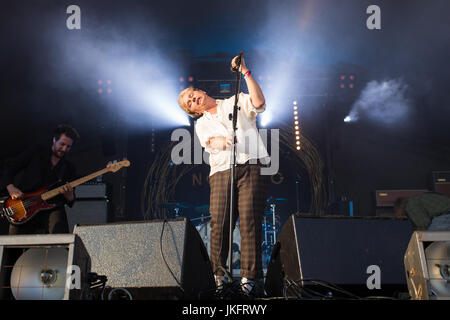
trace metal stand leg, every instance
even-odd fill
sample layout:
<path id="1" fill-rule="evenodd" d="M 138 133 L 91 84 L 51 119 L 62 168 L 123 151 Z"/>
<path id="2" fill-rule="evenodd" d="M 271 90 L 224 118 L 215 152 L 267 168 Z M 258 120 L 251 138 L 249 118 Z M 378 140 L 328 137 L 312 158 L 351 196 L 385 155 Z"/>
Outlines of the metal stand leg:
<path id="1" fill-rule="evenodd" d="M 276 213 L 275 208 L 275 204 L 271 204 L 271 208 L 273 220 L 272 224 L 273 236 L 272 243 L 274 246 L 276 239 L 276 224 L 275 226 L 276 220 L 275 215 Z"/>

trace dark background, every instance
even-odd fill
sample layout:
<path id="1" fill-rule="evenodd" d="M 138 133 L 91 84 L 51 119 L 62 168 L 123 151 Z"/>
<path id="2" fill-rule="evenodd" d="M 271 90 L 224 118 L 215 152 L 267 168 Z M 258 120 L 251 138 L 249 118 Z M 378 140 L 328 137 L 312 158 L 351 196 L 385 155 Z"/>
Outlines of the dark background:
<path id="1" fill-rule="evenodd" d="M 302 134 L 314 142 L 325 163 L 323 173 L 327 189 L 326 208 L 342 199 L 353 201 L 355 216 L 377 216 L 374 198 L 375 189 L 432 189 L 431 172 L 450 170 L 449 99 L 448 95 L 450 43 L 449 1 L 333 1 L 329 0 L 303 1 L 55 1 L 2 1 L 0 23 L 0 102 L 2 113 L 0 164 L 33 142 L 50 145 L 52 129 L 59 123 L 70 123 L 79 131 L 82 139 L 73 149 L 70 159 L 76 163 L 79 174 L 84 175 L 104 167 L 106 162 L 127 157 L 133 166 L 103 177 L 111 186 L 112 220 L 144 220 L 141 198 L 147 173 L 159 151 L 168 146 L 172 130 L 182 127 L 193 130 L 176 119 L 184 117 L 177 105 L 177 92 L 188 85 L 204 85 L 208 79 L 211 91 L 221 83 L 232 83 L 233 75 L 228 71 L 231 57 L 243 50 L 247 64 L 263 88 L 273 120 L 266 128 L 290 129 L 277 120 L 290 124 L 293 99 L 299 100 Z M 283 183 L 270 185 L 269 196 L 287 198 L 276 206 L 282 224 L 292 212 L 309 212 L 312 198 L 311 186 L 303 168 L 293 166 L 293 154 L 282 154 L 280 172 L 284 178 Z M 380 82 L 396 79 L 408 87 L 402 93 L 408 112 L 396 118 L 393 112 L 396 106 L 380 101 L 374 106 L 381 111 L 381 118 L 371 117 L 371 110 L 362 113 L 358 122 L 346 123 L 342 121 L 370 81 Z M 209 192 L 206 178 L 210 169 L 203 164 L 181 178 L 170 200 L 190 206 L 180 213 L 193 219 L 199 215 L 193 207 L 208 204 Z M 381 30 L 368 30 L 366 8 L 373 3 L 381 7 Z M 67 6 L 75 4 L 81 8 L 81 30 L 67 30 Z M 355 75 L 354 89 L 348 88 L 348 75 Z M 193 183 L 193 173 L 201 175 L 201 185 Z M 106 79 L 111 79 L 112 94 L 107 94 Z M 301 177 L 296 191 L 296 179 Z M 187 76 L 194 76 L 190 84 Z"/>

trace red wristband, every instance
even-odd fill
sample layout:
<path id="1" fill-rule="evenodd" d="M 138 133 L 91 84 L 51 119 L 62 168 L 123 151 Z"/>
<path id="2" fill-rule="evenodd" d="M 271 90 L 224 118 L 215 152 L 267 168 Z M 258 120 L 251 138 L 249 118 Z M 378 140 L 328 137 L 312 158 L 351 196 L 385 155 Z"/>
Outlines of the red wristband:
<path id="1" fill-rule="evenodd" d="M 244 75 L 244 77 L 250 76 L 251 75 L 251 71 L 249 69 Z"/>

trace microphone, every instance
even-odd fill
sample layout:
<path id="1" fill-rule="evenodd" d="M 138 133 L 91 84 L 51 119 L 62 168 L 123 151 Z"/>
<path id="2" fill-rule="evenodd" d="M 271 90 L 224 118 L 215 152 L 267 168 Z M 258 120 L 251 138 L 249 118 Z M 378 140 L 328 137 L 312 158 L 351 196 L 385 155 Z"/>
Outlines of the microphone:
<path id="1" fill-rule="evenodd" d="M 242 50 L 238 57 L 237 56 L 235 63 L 236 61 L 236 65 L 235 67 L 231 67 L 230 69 L 232 73 L 235 73 L 239 71 L 239 68 L 241 64 L 242 54 L 243 56 L 243 50 Z"/>

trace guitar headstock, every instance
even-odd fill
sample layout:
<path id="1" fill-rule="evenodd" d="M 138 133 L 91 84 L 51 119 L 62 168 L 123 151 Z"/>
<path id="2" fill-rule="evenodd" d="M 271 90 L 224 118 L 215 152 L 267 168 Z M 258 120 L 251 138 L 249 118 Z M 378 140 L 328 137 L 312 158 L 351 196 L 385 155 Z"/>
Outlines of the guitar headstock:
<path id="1" fill-rule="evenodd" d="M 129 167 L 130 165 L 130 161 L 125 159 L 122 161 L 117 162 L 117 160 L 114 161 L 107 164 L 107 167 L 111 172 L 115 172 L 119 170 L 123 167 Z"/>

